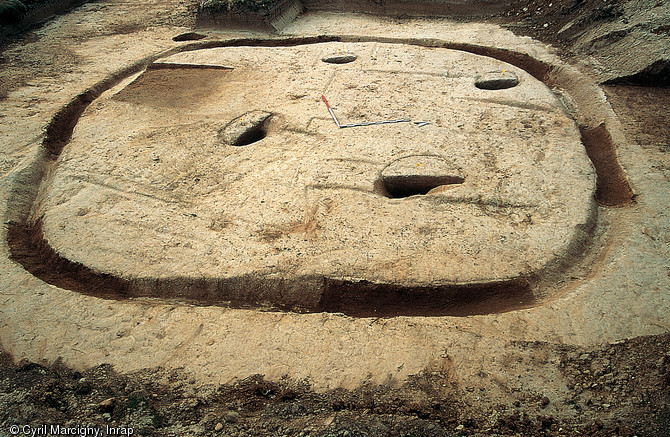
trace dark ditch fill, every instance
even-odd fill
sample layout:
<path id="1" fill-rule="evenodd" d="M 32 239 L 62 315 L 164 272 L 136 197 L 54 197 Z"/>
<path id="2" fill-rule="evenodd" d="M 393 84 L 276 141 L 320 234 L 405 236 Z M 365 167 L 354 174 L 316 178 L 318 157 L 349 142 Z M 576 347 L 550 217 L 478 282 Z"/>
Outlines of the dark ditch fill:
<path id="1" fill-rule="evenodd" d="M 364 281 L 356 282 L 327 279 L 319 306 L 319 310 L 328 312 L 341 313 L 355 317 L 435 316 L 470 316 L 504 312 L 536 305 L 535 295 L 529 282 L 524 279 L 505 281 L 483 284 L 463 284 L 417 287 L 407 287 L 390 284 L 378 284 Z"/>
<path id="2" fill-rule="evenodd" d="M 596 200 L 601 204 L 607 206 L 623 206 L 634 202 L 635 197 L 618 159 L 615 146 L 606 125 L 602 124 L 594 128 L 581 127 L 580 130 L 582 142 L 590 159 L 595 167 L 597 177 L 596 188 Z"/>

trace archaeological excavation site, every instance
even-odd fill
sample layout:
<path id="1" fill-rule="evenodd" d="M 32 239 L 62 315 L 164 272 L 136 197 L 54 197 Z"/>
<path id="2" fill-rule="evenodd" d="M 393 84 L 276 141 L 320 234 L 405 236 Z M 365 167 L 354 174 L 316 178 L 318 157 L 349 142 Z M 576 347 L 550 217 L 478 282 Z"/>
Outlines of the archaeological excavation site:
<path id="1" fill-rule="evenodd" d="M 269 436 L 659 436 L 670 436 L 670 4 L 665 0 L 145 0 L 0 0 L 0 250 L 0 437 L 20 435 Z"/>

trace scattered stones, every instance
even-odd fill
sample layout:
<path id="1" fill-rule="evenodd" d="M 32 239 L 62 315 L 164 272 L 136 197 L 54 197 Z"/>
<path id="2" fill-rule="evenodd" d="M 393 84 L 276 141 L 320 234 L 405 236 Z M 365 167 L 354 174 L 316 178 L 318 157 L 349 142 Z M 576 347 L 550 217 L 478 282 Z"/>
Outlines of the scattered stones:
<path id="1" fill-rule="evenodd" d="M 280 395 L 280 398 L 284 400 L 290 400 L 294 399 L 298 396 L 296 392 L 290 388 L 286 388 L 288 389 L 283 390 Z"/>
<path id="2" fill-rule="evenodd" d="M 443 408 L 448 404 L 461 405 L 456 397 L 424 399 L 424 395 L 417 397 L 416 383 L 433 390 L 441 387 L 441 380 L 432 380 L 432 374 L 400 388 L 377 388 L 373 390 L 317 393 L 304 386 L 268 382 L 258 376 L 239 381 L 232 385 L 198 386 L 198 382 L 182 374 L 145 371 L 129 376 L 119 376 L 99 368 L 86 371 L 86 381 L 95 383 L 95 393 L 84 396 L 78 394 L 74 383 L 83 379 L 60 369 L 56 371 L 35 367 L 20 376 L 10 403 L 5 402 L 10 398 L 0 396 L 0 425 L 12 415 L 11 405 L 21 405 L 21 411 L 31 411 L 36 420 L 47 422 L 55 420 L 61 413 L 52 407 L 55 393 L 69 405 L 83 405 L 66 425 L 73 426 L 96 410 L 100 404 L 126 408 L 115 408 L 113 413 L 105 412 L 98 420 L 132 423 L 137 435 L 153 435 L 158 431 L 171 435 L 220 435 L 233 436 L 262 435 L 321 435 L 325 437 L 341 437 L 347 432 L 352 436 L 365 434 L 371 437 L 413 435 L 518 435 L 531 436 L 593 434 L 600 430 L 602 435 L 633 435 L 633 430 L 640 435 L 661 435 L 643 422 L 630 423 L 631 432 L 621 433 L 621 423 L 611 420 L 626 407 L 638 417 L 651 417 L 659 406 L 665 405 L 665 374 L 654 367 L 652 357 L 663 356 L 667 347 L 667 339 L 664 344 L 649 347 L 649 340 L 641 344 L 644 348 L 617 358 L 625 364 L 643 370 L 636 378 L 644 385 L 643 391 L 617 400 L 592 393 L 567 399 L 549 394 L 523 396 L 528 405 L 516 400 L 512 411 L 487 401 L 472 408 L 486 408 L 486 414 L 493 422 L 478 422 L 463 415 L 456 422 L 451 408 Z M 578 423 L 564 422 L 564 418 L 537 413 L 540 404 L 570 405 L 581 418 Z M 22 398 L 20 392 L 37 386 L 39 393 L 48 387 L 49 396 Z M 17 376 L 15 369 L 4 369 L 0 363 L 0 383 L 7 381 L 9 375 Z M 595 349 L 589 354 L 594 362 L 599 362 L 604 352 Z M 566 366 L 589 366 L 588 362 L 577 360 L 578 355 Z M 167 380 L 164 375 L 170 375 L 170 385 L 156 385 L 155 380 Z M 128 403 L 130 399 L 152 399 L 151 403 Z M 301 401 L 289 402 L 280 394 L 294 396 Z M 337 414 L 330 409 L 336 401 L 340 402 Z M 102 401 L 102 393 L 117 394 Z M 449 433 L 441 426 L 450 422 Z M 175 398 L 169 394 L 179 391 L 181 395 Z M 268 391 L 278 395 L 268 397 Z"/>
<path id="3" fill-rule="evenodd" d="M 511 88 L 517 86 L 520 82 L 519 76 L 512 72 L 504 70 L 498 71 L 488 72 L 475 78 L 475 86 L 480 89 L 489 90 L 499 90 Z"/>

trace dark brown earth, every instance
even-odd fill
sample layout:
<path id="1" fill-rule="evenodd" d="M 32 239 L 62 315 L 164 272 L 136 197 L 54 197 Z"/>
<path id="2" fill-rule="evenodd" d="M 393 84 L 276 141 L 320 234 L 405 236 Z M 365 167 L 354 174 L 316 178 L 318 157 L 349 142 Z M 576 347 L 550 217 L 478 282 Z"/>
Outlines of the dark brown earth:
<path id="1" fill-rule="evenodd" d="M 649 46 L 656 44 L 653 40 L 658 39 L 666 45 L 670 28 L 667 24 L 667 1 L 605 0 L 560 0 L 554 1 L 532 0 L 516 0 L 511 3 L 507 10 L 492 19 L 520 35 L 529 36 L 563 50 L 562 55 L 575 61 L 586 54 L 594 57 L 604 64 L 606 83 L 663 87 L 670 85 L 670 62 L 667 56 L 667 51 L 660 57 L 652 55 L 641 42 L 641 38 L 649 39 Z M 630 64 L 617 59 L 624 53 L 629 55 L 635 53 L 642 63 L 632 72 Z M 650 17 L 655 15 L 662 18 L 658 21 Z M 639 21 L 637 17 L 646 17 Z"/>
<path id="2" fill-rule="evenodd" d="M 590 350 L 542 343 L 527 343 L 520 346 L 548 360 L 556 359 L 566 388 L 563 399 L 550 399 L 537 392 L 521 390 L 512 397 L 517 399 L 510 405 L 499 405 L 491 409 L 466 404 L 460 395 L 465 391 L 479 390 L 474 387 L 443 386 L 444 376 L 438 372 L 416 375 L 399 388 L 364 386 L 354 391 L 340 390 L 316 394 L 306 382 L 287 380 L 273 384 L 256 375 L 230 385 L 195 386 L 184 374 L 156 369 L 122 376 L 105 364 L 82 372 L 73 371 L 57 363 L 51 366 L 25 362 L 14 365 L 11 357 L 3 354 L 0 372 L 0 436 L 13 425 L 55 424 L 104 428 L 108 425 L 132 427 L 135 434 L 152 436 L 213 435 L 240 436 L 474 436 L 478 435 L 569 436 L 667 436 L 670 425 L 670 334 L 639 338 Z M 575 420 L 562 421 L 542 412 L 549 403 L 559 403 L 577 413 Z"/>
<path id="3" fill-rule="evenodd" d="M 565 388 L 560 397 L 550 399 L 537 390 L 509 389 L 509 402 L 494 406 L 467 404 L 462 395 L 480 388 L 444 385 L 447 370 L 416 375 L 401 387 L 365 386 L 354 391 L 336 390 L 323 393 L 314 392 L 306 381 L 285 380 L 279 383 L 267 382 L 260 374 L 230 385 L 200 386 L 181 373 L 156 369 L 130 374 L 119 374 L 105 364 L 79 373 L 57 363 L 49 366 L 25 362 L 17 363 L 6 353 L 0 354 L 0 437 L 9 435 L 11 425 L 60 424 L 64 426 L 131 426 L 135 434 L 154 436 L 224 435 L 229 436 L 441 436 L 467 435 L 576 436 L 670 436 L 670 334 L 631 339 L 621 343 L 591 348 L 581 348 L 543 343 L 517 344 L 545 362 L 556 362 Z M 626 135 L 647 151 L 656 170 L 669 177 L 670 92 L 667 88 L 618 84 L 603 87 L 623 125 Z M 521 35 L 528 35 L 563 49 L 566 58 L 576 59 L 580 54 L 571 47 L 574 40 L 569 34 L 559 38 L 555 31 L 577 17 L 582 29 L 609 20 L 621 19 L 618 6 L 626 1 L 554 0 L 552 8 L 544 10 L 545 1 L 513 1 L 508 11 L 494 19 Z M 65 46 L 54 51 L 54 62 L 26 59 L 17 60 L 0 57 L 2 68 L 9 66 L 0 94 L 21 84 L 12 81 L 11 70 L 30 63 L 41 68 L 76 69 L 76 59 L 71 58 Z M 552 403 L 575 412 L 572 419 L 556 418 L 544 413 L 545 407 Z M 665 84 L 662 74 L 651 78 L 639 77 L 627 81 L 639 84 L 654 85 Z M 176 22 L 187 21 L 186 7 L 163 19 Z M 122 33 L 132 31 L 131 24 L 126 23 L 108 31 Z M 513 369 L 519 363 L 509 362 L 506 366 Z M 30 32 L 15 38 L 32 38 Z"/>

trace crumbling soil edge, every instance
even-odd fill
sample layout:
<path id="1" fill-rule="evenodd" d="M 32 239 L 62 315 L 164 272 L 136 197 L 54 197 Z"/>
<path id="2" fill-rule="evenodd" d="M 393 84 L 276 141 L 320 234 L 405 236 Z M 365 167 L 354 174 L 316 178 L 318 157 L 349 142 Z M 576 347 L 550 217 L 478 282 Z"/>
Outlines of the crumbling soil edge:
<path id="1" fill-rule="evenodd" d="M 0 25 L 0 44 L 11 36 L 18 34 L 30 28 L 46 21 L 54 16 L 87 3 L 90 0 L 54 0 L 36 5 L 28 10 L 24 18 L 17 23 Z"/>
<path id="2" fill-rule="evenodd" d="M 300 0 L 281 0 L 265 4 L 258 2 L 247 4 L 233 4 L 223 8 L 224 1 L 216 5 L 202 3 L 198 11 L 196 19 L 196 26 L 200 28 L 219 28 L 223 27 L 247 29 L 252 30 L 281 31 L 305 10 Z"/>
<path id="3" fill-rule="evenodd" d="M 591 219 L 585 229 L 576 230 L 575 239 L 566 252 L 540 271 L 528 276 L 486 284 L 452 284 L 440 287 L 402 287 L 364 282 L 336 281 L 325 278 L 307 278 L 308 290 L 302 290 L 279 280 L 270 285 L 286 290 L 284 301 L 277 302 L 265 297 L 266 284 L 259 284 L 257 279 L 242 278 L 243 286 L 260 290 L 253 298 L 239 299 L 232 290 L 236 286 L 217 278 L 132 279 L 123 279 L 107 273 L 96 272 L 83 265 L 64 259 L 44 240 L 39 218 L 31 216 L 31 210 L 40 190 L 41 181 L 29 188 L 23 185 L 19 190 L 13 183 L 10 202 L 7 239 L 12 258 L 35 276 L 55 286 L 101 297 L 121 299 L 144 296 L 184 299 L 190 303 L 195 296 L 198 304 L 224 304 L 236 307 L 258 306 L 297 311 L 338 312 L 361 317 L 375 316 L 387 317 L 399 315 L 462 316 L 502 312 L 534 306 L 547 297 L 546 286 L 584 258 L 592 246 L 593 230 L 597 221 L 597 208 L 593 207 Z M 505 49 L 431 39 L 419 39 L 351 36 L 319 36 L 263 39 L 240 39 L 189 43 L 141 60 L 108 77 L 76 97 L 57 113 L 47 127 L 43 147 L 47 153 L 25 171 L 37 172 L 29 180 L 45 181 L 55 166 L 58 157 L 69 140 L 77 121 L 88 105 L 105 91 L 125 78 L 146 68 L 155 60 L 180 52 L 219 47 L 248 46 L 291 46 L 329 42 L 375 42 L 404 44 L 460 50 L 497 59 L 523 69 L 549 86 L 575 81 L 576 72 L 538 60 L 527 54 Z M 597 129 L 589 129 L 579 122 L 586 149 L 598 173 L 598 202 L 607 206 L 622 206 L 632 203 L 634 195 L 616 155 L 615 135 L 611 134 L 612 125 L 606 121 L 614 115 L 601 108 L 601 114 L 588 114 L 602 121 Z M 593 96 L 581 96 L 574 99 L 578 102 Z M 388 303 L 380 307 L 379 302 Z"/>

